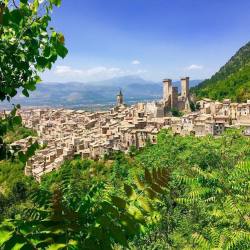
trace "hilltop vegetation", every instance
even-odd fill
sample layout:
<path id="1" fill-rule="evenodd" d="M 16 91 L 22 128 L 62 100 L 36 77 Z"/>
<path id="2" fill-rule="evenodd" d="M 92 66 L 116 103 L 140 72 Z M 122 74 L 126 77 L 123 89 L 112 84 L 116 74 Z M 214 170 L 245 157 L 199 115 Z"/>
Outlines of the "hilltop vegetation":
<path id="1" fill-rule="evenodd" d="M 9 129 L 7 133 L 4 136 L 4 141 L 8 144 L 10 144 L 16 141 L 26 138 L 30 136 L 34 136 L 33 137 L 37 136 L 37 135 L 36 131 L 33 130 L 25 127 L 21 125 L 16 125 L 12 127 L 14 128 Z"/>
<path id="2" fill-rule="evenodd" d="M 13 155 L 9 156 L 8 150 L 5 154 L 1 154 L 0 167 L 0 220 L 4 218 L 9 217 L 15 216 L 16 213 L 21 211 L 22 204 L 25 203 L 32 189 L 38 185 L 33 178 L 25 176 L 24 173 L 25 163 L 20 161 L 18 158 Z M 29 136 L 37 136 L 37 133 L 33 130 L 29 129 L 18 123 L 15 123 L 10 126 L 7 126 L 3 138 L 7 145 L 12 143 L 18 140 L 26 138 Z"/>
<path id="3" fill-rule="evenodd" d="M 24 163 L 17 161 L 0 161 L 0 220 L 8 218 L 12 218 L 16 216 L 16 214 L 23 212 L 24 206 L 32 190 L 39 185 L 31 177 L 24 176 Z"/>
<path id="4" fill-rule="evenodd" d="M 250 249 L 249 215 L 250 153 L 250 139 L 242 136 L 240 131 L 233 130 L 216 139 L 209 136 L 202 138 L 173 136 L 169 131 L 163 131 L 158 135 L 158 145 L 150 145 L 139 151 L 131 149 L 130 156 L 119 152 L 113 154 L 105 160 L 96 162 L 91 160 L 76 159 L 69 162 L 65 162 L 59 171 L 46 175 L 41 184 L 22 204 L 23 212 L 17 210 L 14 220 L 2 223 L 0 234 L 0 243 L 3 249 L 11 249 L 19 244 L 29 249 L 141 249 L 149 250 L 154 249 L 214 249 Z"/>
<path id="5" fill-rule="evenodd" d="M 193 93 L 195 93 L 198 98 L 207 97 L 214 99 L 222 100 L 224 98 L 229 98 L 235 101 L 239 102 L 243 102 L 250 98 L 250 41 L 238 51 L 218 72 L 209 79 L 204 81 L 197 86 L 191 89 Z"/>

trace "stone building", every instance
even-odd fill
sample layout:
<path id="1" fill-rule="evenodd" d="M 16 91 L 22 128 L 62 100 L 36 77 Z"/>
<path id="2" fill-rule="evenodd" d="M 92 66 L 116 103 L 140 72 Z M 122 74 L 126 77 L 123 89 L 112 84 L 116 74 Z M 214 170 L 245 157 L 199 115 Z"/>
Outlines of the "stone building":
<path id="1" fill-rule="evenodd" d="M 190 101 L 189 82 L 189 77 L 186 77 L 181 79 L 181 93 L 179 97 L 178 92 L 178 87 L 174 87 L 172 84 L 172 80 L 171 79 L 167 79 L 163 80 L 163 99 L 164 107 L 166 112 L 174 108 L 179 110 L 190 111 Z"/>
<path id="2" fill-rule="evenodd" d="M 180 96 L 178 92 L 178 87 L 173 86 L 172 81 L 171 79 L 164 79 L 163 82 L 163 99 L 160 101 L 147 103 L 145 106 L 145 113 L 149 114 L 153 117 L 163 117 L 167 115 L 172 109 L 177 109 L 181 111 L 187 112 L 191 112 L 190 106 L 190 102 L 189 81 L 189 77 L 186 77 L 181 79 L 181 91 Z"/>

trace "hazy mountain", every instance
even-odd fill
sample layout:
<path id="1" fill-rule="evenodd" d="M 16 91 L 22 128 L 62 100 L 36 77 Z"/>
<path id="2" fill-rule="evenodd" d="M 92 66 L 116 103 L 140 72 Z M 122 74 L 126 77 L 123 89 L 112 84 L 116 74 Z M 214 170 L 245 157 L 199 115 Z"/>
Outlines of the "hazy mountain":
<path id="1" fill-rule="evenodd" d="M 59 83 L 41 83 L 37 85 L 37 89 L 33 92 L 31 92 L 29 98 L 25 98 L 20 94 L 14 98 L 14 101 L 24 106 L 40 106 L 44 105 L 49 106 L 66 106 L 66 107 L 94 105 L 106 105 L 115 103 L 116 99 L 116 95 L 121 88 L 126 102 L 130 103 L 140 101 L 160 99 L 162 96 L 162 83 L 158 82 L 148 81 L 136 76 L 127 76 L 125 77 L 115 78 L 108 80 L 98 82 L 84 83 L 77 82 Z M 191 87 L 197 85 L 201 80 L 195 80 L 190 82 Z M 179 86 L 179 82 L 174 82 L 174 85 Z"/>
<path id="2" fill-rule="evenodd" d="M 245 101 L 250 98 L 250 42 L 238 50 L 238 51 L 220 70 L 209 79 L 205 80 L 192 90 L 196 94 L 198 98 L 205 97 L 209 97 L 213 99 L 218 99 L 229 98 L 235 101 Z"/>

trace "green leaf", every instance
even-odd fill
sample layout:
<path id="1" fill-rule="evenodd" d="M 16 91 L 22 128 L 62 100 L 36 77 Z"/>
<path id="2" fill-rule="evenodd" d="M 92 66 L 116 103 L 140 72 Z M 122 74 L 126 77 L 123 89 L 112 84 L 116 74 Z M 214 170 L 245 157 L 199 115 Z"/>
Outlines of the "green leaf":
<path id="1" fill-rule="evenodd" d="M 151 188 L 146 188 L 145 190 L 148 195 L 150 199 L 154 199 L 158 196 L 157 195 Z"/>
<path id="2" fill-rule="evenodd" d="M 124 184 L 124 189 L 126 193 L 126 195 L 129 197 L 127 198 L 134 199 L 136 198 L 136 194 L 132 187 L 126 184 Z"/>
<path id="3" fill-rule="evenodd" d="M 29 246 L 27 243 L 23 242 L 20 243 L 16 243 L 14 247 L 13 246 L 12 250 L 21 250 L 28 249 L 32 249 L 30 244 Z"/>
<path id="4" fill-rule="evenodd" d="M 112 215 L 112 217 L 117 217 L 118 219 L 119 215 L 118 209 L 108 202 L 107 201 L 103 201 L 105 202 L 102 202 L 101 207 L 102 205 L 102 211 L 105 213 L 111 213 Z"/>
<path id="5" fill-rule="evenodd" d="M 36 61 L 37 61 L 37 65 L 41 71 L 42 70 L 45 69 L 46 65 L 47 65 L 48 61 L 45 57 L 38 57 Z"/>
<path id="6" fill-rule="evenodd" d="M 35 87 L 36 82 L 30 82 L 26 84 L 25 83 L 25 87 L 27 90 L 34 91 L 36 89 L 36 85 Z"/>
<path id="7" fill-rule="evenodd" d="M 10 17 L 11 18 L 10 21 L 15 22 L 13 23 L 19 24 L 23 18 L 22 14 L 21 16 L 21 11 L 19 9 L 15 9 L 9 14 L 11 14 Z"/>
<path id="8" fill-rule="evenodd" d="M 164 190 L 158 185 L 154 183 L 152 183 L 151 185 L 152 191 L 153 189 L 156 193 L 160 193 L 163 194 L 164 192 Z"/>
<path id="9" fill-rule="evenodd" d="M 135 183 L 138 189 L 143 190 L 145 189 L 145 185 L 144 184 L 141 180 L 139 176 L 136 176 L 135 181 Z"/>
<path id="10" fill-rule="evenodd" d="M 63 244 L 53 244 L 51 245 L 47 248 L 45 249 L 50 250 L 57 250 L 66 249 L 67 245 Z"/>
<path id="11" fill-rule="evenodd" d="M 21 249 L 21 248 L 24 244 L 25 243 L 23 237 L 19 236 L 21 235 L 13 234 L 8 240 L 4 242 L 4 246 L 5 247 L 1 248 L 5 250 L 12 249 L 18 250 L 16 249 Z"/>
<path id="12" fill-rule="evenodd" d="M 61 0 L 51 0 L 51 3 L 57 6 L 58 8 L 61 4 Z"/>
<path id="13" fill-rule="evenodd" d="M 0 229 L 0 246 L 11 238 L 13 234 L 13 232 L 9 231 L 7 231 Z"/>
<path id="14" fill-rule="evenodd" d="M 67 48 L 62 44 L 60 43 L 58 43 L 57 47 L 56 45 L 56 50 L 58 54 L 61 58 L 65 58 L 68 52 Z"/>
<path id="15" fill-rule="evenodd" d="M 147 182 L 148 183 L 152 183 L 152 179 L 151 174 L 148 169 L 145 169 L 145 179 Z"/>
<path id="16" fill-rule="evenodd" d="M 97 223 L 98 223 L 103 227 L 101 228 L 108 227 L 112 224 L 110 218 L 105 215 L 104 215 L 100 216 L 100 217 L 96 219 Z"/>
<path id="17" fill-rule="evenodd" d="M 36 13 L 38 9 L 39 5 L 39 0 L 34 0 L 32 7 L 34 7 L 32 9 L 34 14 L 35 13 Z"/>
<path id="18" fill-rule="evenodd" d="M 121 209 L 125 209 L 126 205 L 126 201 L 121 198 L 116 196 L 112 196 L 111 198 L 114 205 L 119 208 Z"/>
<path id="19" fill-rule="evenodd" d="M 138 200 L 138 201 L 140 205 L 146 212 L 150 212 L 152 211 L 152 207 L 150 203 L 146 198 L 142 197 L 141 196 Z"/>
<path id="20" fill-rule="evenodd" d="M 62 44 L 66 43 L 65 42 L 65 38 L 63 34 L 61 33 L 59 33 L 58 36 L 58 41 Z"/>
<path id="21" fill-rule="evenodd" d="M 34 78 L 36 83 L 38 83 L 42 81 L 42 79 L 37 75 L 38 76 L 34 76 L 36 77 Z"/>
<path id="22" fill-rule="evenodd" d="M 137 220 L 141 222 L 144 222 L 145 219 L 140 209 L 135 206 L 131 205 L 132 206 L 129 206 L 128 210 L 129 214 L 130 214 Z"/>
<path id="23" fill-rule="evenodd" d="M 51 48 L 48 46 L 46 46 L 44 50 L 44 56 L 47 58 L 51 56 Z"/>
<path id="24" fill-rule="evenodd" d="M 22 92 L 22 93 L 24 96 L 29 97 L 29 91 L 28 93 L 27 89 L 23 89 Z"/>
<path id="25" fill-rule="evenodd" d="M 111 224 L 110 229 L 111 236 L 115 239 L 116 242 L 121 244 L 122 245 L 127 247 L 128 245 L 127 239 L 126 238 L 123 232 L 122 233 L 122 229 L 114 224 Z"/>
<path id="26" fill-rule="evenodd" d="M 126 214 L 121 214 L 120 219 L 121 224 L 124 228 L 125 229 L 127 234 L 132 236 L 138 233 L 139 227 L 137 221 L 135 221 L 135 220 L 132 216 L 124 215 Z"/>

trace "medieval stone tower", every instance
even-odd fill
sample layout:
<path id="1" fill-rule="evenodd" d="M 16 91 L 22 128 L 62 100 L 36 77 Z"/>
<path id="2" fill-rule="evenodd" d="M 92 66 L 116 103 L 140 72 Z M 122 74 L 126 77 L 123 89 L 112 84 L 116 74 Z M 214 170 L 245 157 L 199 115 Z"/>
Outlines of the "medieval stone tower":
<path id="1" fill-rule="evenodd" d="M 181 96 L 185 98 L 185 99 L 188 98 L 189 98 L 189 77 L 184 77 L 186 78 L 181 78 Z"/>
<path id="2" fill-rule="evenodd" d="M 178 108 L 178 87 L 173 87 L 172 85 L 171 92 L 171 106 L 172 110 L 174 108 Z"/>
<path id="3" fill-rule="evenodd" d="M 189 82 L 189 77 L 184 77 L 186 78 L 181 78 L 181 94 L 182 95 L 178 96 L 178 87 L 176 87 L 172 86 L 172 81 L 171 79 L 167 79 L 163 80 L 163 99 L 165 113 L 172 109 L 176 108 L 180 110 L 187 110 L 187 112 L 190 108 L 190 101 Z"/>
<path id="4" fill-rule="evenodd" d="M 123 95 L 121 89 L 117 95 L 117 106 L 119 106 L 123 105 L 123 100 L 124 102 L 123 97 Z"/>
<path id="5" fill-rule="evenodd" d="M 172 84 L 172 80 L 170 79 L 164 79 L 163 82 L 163 100 L 167 101 L 168 100 L 171 93 Z"/>

